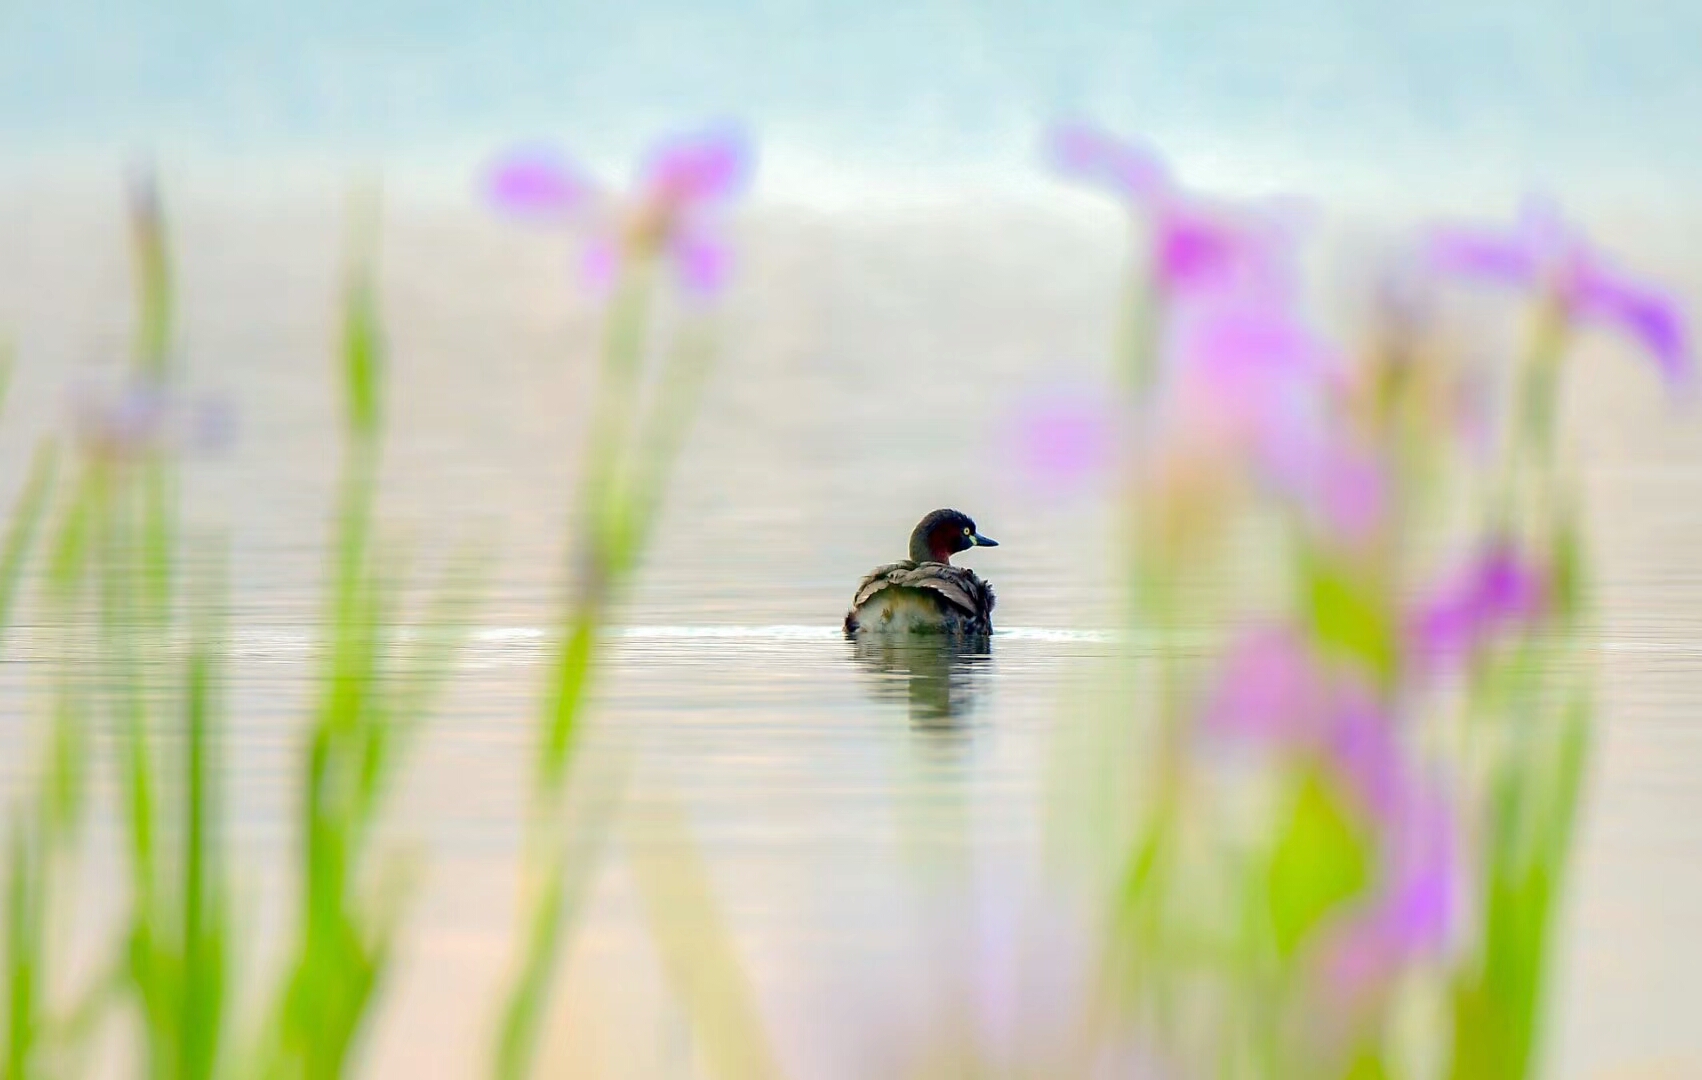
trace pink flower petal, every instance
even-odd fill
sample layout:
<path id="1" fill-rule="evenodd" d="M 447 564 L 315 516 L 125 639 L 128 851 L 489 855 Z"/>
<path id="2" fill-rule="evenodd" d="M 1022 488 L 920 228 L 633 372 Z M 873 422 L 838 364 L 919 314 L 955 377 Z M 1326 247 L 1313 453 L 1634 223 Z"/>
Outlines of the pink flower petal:
<path id="1" fill-rule="evenodd" d="M 723 201 L 738 193 L 748 180 L 753 152 L 743 132 L 733 128 L 717 128 L 680 136 L 663 143 L 652 152 L 645 167 L 643 186 L 653 198 L 671 206 L 688 209 Z"/>
<path id="2" fill-rule="evenodd" d="M 1017 411 L 1009 426 L 1021 466 L 1034 480 L 1050 488 L 1073 487 L 1094 476 L 1110 471 L 1116 448 L 1116 419 L 1103 397 L 1053 393 L 1028 401 Z"/>
<path id="3" fill-rule="evenodd" d="M 1574 291 L 1574 302 L 1579 314 L 1586 318 L 1615 325 L 1638 341 L 1656 362 L 1670 383 L 1684 382 L 1692 374 L 1693 360 L 1683 318 L 1674 300 L 1658 290 L 1626 279 L 1598 265 L 1578 277 Z"/>
<path id="4" fill-rule="evenodd" d="M 1362 541 L 1374 535 L 1387 520 L 1390 497 L 1388 478 L 1380 463 L 1371 457 L 1342 448 L 1328 452 L 1320 469 L 1314 496 L 1316 515 L 1326 528 L 1350 540 Z"/>
<path id="5" fill-rule="evenodd" d="M 1281 496 L 1293 502 L 1320 536 L 1357 544 L 1374 539 L 1387 520 L 1391 499 L 1389 479 L 1383 462 L 1363 446 L 1340 435 L 1318 430 L 1322 425 L 1298 416 L 1293 422 L 1269 425 L 1254 450 L 1256 470 Z"/>
<path id="6" fill-rule="evenodd" d="M 512 152 L 495 163 L 488 171 L 485 182 L 486 195 L 494 206 L 501 211 L 523 217 L 565 217 L 579 209 L 587 202 L 593 190 L 592 185 L 583 179 L 564 161 L 549 151 L 537 149 L 524 149 Z"/>
<path id="7" fill-rule="evenodd" d="M 1047 138 L 1047 155 L 1053 166 L 1067 176 L 1098 185 L 1131 202 L 1151 208 L 1170 194 L 1172 186 L 1168 172 L 1160 159 L 1144 147 L 1120 140 L 1086 124 L 1066 123 L 1053 128 Z"/>
<path id="8" fill-rule="evenodd" d="M 1395 740 L 1394 721 L 1367 692 L 1347 690 L 1348 700 L 1339 704 L 1328 734 L 1326 752 L 1357 798 L 1373 819 L 1388 825 L 1397 815 L 1407 794 L 1405 768 L 1400 748 Z"/>
<path id="9" fill-rule="evenodd" d="M 1216 301 L 1227 294 L 1258 298 L 1267 304 L 1288 305 L 1294 294 L 1294 255 L 1301 217 L 1292 204 L 1271 200 L 1258 207 L 1223 207 L 1200 201 L 1171 198 L 1155 209 L 1152 228 L 1152 264 L 1155 277 L 1173 302 Z"/>
<path id="10" fill-rule="evenodd" d="M 1381 992 L 1409 964 L 1437 954 L 1449 946 L 1458 918 L 1456 898 L 1460 869 L 1456 828 L 1448 801 L 1438 792 L 1403 780 L 1393 816 L 1380 823 L 1381 880 L 1370 902 L 1321 930 L 1315 957 L 1324 992 L 1333 1000 L 1347 1004 Z"/>
<path id="11" fill-rule="evenodd" d="M 1410 792 L 1399 828 L 1392 838 L 1389 897 L 1385 907 L 1390 935 L 1404 952 L 1414 954 L 1437 950 L 1447 942 L 1455 924 L 1455 883 L 1459 873 L 1457 832 L 1449 802 L 1438 791 L 1427 789 Z"/>
<path id="12" fill-rule="evenodd" d="M 1337 366 L 1334 351 L 1295 316 L 1286 304 L 1263 295 L 1182 305 L 1172 310 L 1171 331 L 1166 346 L 1163 405 L 1167 421 L 1195 437 L 1208 437 L 1268 461 L 1298 462 L 1316 440 L 1329 373 Z"/>
<path id="13" fill-rule="evenodd" d="M 604 297 L 613 291 L 621 270 L 623 261 L 620 247 L 611 237 L 604 235 L 595 237 L 586 244 L 580 254 L 580 280 L 585 287 L 593 296 Z"/>
<path id="14" fill-rule="evenodd" d="M 669 249 L 671 260 L 682 288 L 688 293 L 700 297 L 712 296 L 721 291 L 730 275 L 732 264 L 731 254 L 726 245 L 715 238 L 695 229 L 682 229 L 671 238 Z"/>
<path id="15" fill-rule="evenodd" d="M 1481 618 L 1488 622 L 1509 622 L 1531 617 L 1539 612 L 1542 606 L 1544 591 L 1540 576 L 1510 546 L 1496 545 L 1481 561 L 1477 570 L 1475 601 Z"/>
<path id="16" fill-rule="evenodd" d="M 1453 228 L 1438 228 L 1431 231 L 1427 245 L 1430 262 L 1442 272 L 1485 279 L 1505 284 L 1530 285 L 1536 283 L 1541 271 L 1538 255 L 1525 240 L 1487 232 Z"/>
<path id="17" fill-rule="evenodd" d="M 1445 581 L 1420 603 L 1409 621 L 1408 638 L 1418 658 L 1435 668 L 1444 670 L 1463 662 L 1502 634 L 1538 617 L 1547 607 L 1546 583 L 1542 574 L 1509 545 L 1495 544 Z"/>
<path id="18" fill-rule="evenodd" d="M 1633 337 L 1653 357 L 1670 383 L 1687 380 L 1693 365 L 1690 343 L 1681 312 L 1671 297 L 1647 285 L 1629 279 L 1617 272 L 1577 229 L 1570 226 L 1551 203 L 1531 198 L 1524 206 L 1510 234 L 1450 227 L 1433 230 L 1427 243 L 1432 262 L 1438 270 L 1533 288 L 1553 288 L 1572 318 L 1611 324 Z"/>
<path id="19" fill-rule="evenodd" d="M 1179 292 L 1200 291 L 1229 280 L 1250 254 L 1247 238 L 1222 221 L 1205 214 L 1179 209 L 1162 214 L 1155 239 L 1155 270 L 1160 281 L 1171 290 Z"/>
<path id="20" fill-rule="evenodd" d="M 1312 741 L 1328 697 L 1323 675 L 1303 641 L 1285 628 L 1273 628 L 1248 634 L 1231 651 L 1201 718 L 1207 731 L 1244 738 L 1266 746 L 1292 746 Z"/>

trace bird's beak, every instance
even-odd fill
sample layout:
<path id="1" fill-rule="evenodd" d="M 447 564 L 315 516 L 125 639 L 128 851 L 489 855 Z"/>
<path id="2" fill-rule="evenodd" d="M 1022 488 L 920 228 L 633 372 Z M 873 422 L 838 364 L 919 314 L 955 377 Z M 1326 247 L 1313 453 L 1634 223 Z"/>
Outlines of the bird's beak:
<path id="1" fill-rule="evenodd" d="M 977 533 L 972 536 L 972 541 L 975 546 L 985 546 L 989 547 L 998 546 L 998 542 Z"/>

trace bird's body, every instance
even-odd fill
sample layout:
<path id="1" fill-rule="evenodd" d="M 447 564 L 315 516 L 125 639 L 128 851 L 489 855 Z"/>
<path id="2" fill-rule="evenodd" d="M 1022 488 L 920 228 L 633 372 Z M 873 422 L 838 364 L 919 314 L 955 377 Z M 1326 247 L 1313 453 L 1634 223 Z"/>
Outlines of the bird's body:
<path id="1" fill-rule="evenodd" d="M 992 588 L 969 568 L 950 565 L 950 554 L 976 546 L 997 546 L 995 542 L 979 535 L 972 521 L 958 511 L 938 510 L 924 518 L 912 534 L 909 559 L 877 567 L 860 582 L 843 625 L 847 636 L 867 632 L 906 633 L 940 633 L 958 636 L 991 634 L 995 598 Z"/>

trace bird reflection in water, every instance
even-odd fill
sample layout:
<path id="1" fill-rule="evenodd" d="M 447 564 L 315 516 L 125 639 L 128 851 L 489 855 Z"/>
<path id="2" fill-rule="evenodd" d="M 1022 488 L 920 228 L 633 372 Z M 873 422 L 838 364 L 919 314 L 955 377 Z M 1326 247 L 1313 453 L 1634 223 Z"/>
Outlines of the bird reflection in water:
<path id="1" fill-rule="evenodd" d="M 991 635 L 914 634 L 894 635 L 862 635 L 849 642 L 857 663 L 874 676 L 872 696 L 881 703 L 906 704 L 914 728 L 950 729 L 958 727 L 973 707 L 984 686 L 987 671 L 981 669 L 990 659 Z"/>

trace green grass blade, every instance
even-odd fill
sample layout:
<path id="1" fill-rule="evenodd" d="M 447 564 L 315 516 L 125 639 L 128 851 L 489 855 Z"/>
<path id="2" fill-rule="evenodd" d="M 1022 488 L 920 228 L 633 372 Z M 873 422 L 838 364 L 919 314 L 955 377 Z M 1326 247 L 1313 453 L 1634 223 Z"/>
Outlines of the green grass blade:
<path id="1" fill-rule="evenodd" d="M 564 782 L 579 728 L 578 717 L 587 696 L 595 659 L 601 612 L 586 609 L 577 613 L 567 633 L 557 646 L 546 696 L 545 733 L 540 775 L 541 789 L 548 794 L 558 791 Z"/>
<path id="2" fill-rule="evenodd" d="M 709 878 L 680 807 L 668 798 L 653 805 L 644 817 L 650 834 L 640 843 L 629 843 L 630 862 L 656 945 L 675 992 L 693 1023 L 708 1073 L 729 1080 L 751 1080 L 782 1075 L 766 1040 L 753 993 L 720 913 Z"/>
<path id="3" fill-rule="evenodd" d="M 137 315 L 134 350 L 138 371 L 155 380 L 166 377 L 173 329 L 173 278 L 167 245 L 163 211 L 155 178 L 150 174 L 144 174 L 133 180 L 130 191 L 130 219 L 137 299 Z"/>
<path id="4" fill-rule="evenodd" d="M 40 916 L 45 886 L 39 852 L 27 833 L 24 815 L 14 814 L 9 832 L 6 867 L 5 953 L 6 997 L 6 1023 L 4 1052 L 5 1080 L 21 1080 L 34 1074 L 32 1064 L 41 1024 L 39 986 L 42 969 L 43 936 Z"/>
<path id="5" fill-rule="evenodd" d="M 541 1023 L 551 997 L 554 970 L 585 901 L 625 792 L 628 765 L 621 759 L 598 773 L 592 783 L 574 786 L 583 845 L 574 845 L 558 834 L 560 824 L 570 816 L 566 811 L 536 824 L 546 835 L 534 836 L 537 846 L 528 865 L 531 893 L 523 906 L 528 918 L 523 927 L 516 974 L 502 1005 L 493 1069 L 497 1080 L 522 1080 L 532 1073 Z"/>
<path id="6" fill-rule="evenodd" d="M 224 636 L 216 614 L 222 587 L 200 603 L 185 675 L 185 784 L 182 905 L 183 917 L 182 936 L 184 987 L 180 1013 L 181 1075 L 187 1080 L 209 1080 L 215 1073 L 221 1046 L 226 993 L 229 916 L 227 908 L 220 831 L 223 805 L 218 796 L 221 662 Z"/>
<path id="7" fill-rule="evenodd" d="M 564 928 L 569 919 L 566 903 L 565 869 L 559 861 L 553 861 L 546 869 L 541 893 L 528 905 L 530 913 L 521 951 L 522 961 L 502 1019 L 496 1057 L 495 1076 L 502 1080 L 521 1080 L 531 1074 L 541 1019 L 549 997 L 550 986 Z"/>
<path id="8" fill-rule="evenodd" d="M 381 427 L 384 351 L 373 263 L 379 210 L 374 200 L 361 200 L 354 209 L 354 252 L 352 265 L 344 291 L 341 353 L 348 431 L 359 441 L 374 441 Z"/>
<path id="9" fill-rule="evenodd" d="M 0 551 L 0 630 L 10 625 L 14 605 L 22 575 L 35 542 L 52 490 L 57 471 L 57 454 L 52 445 L 44 443 L 37 449 L 25 487 L 14 507 Z"/>

